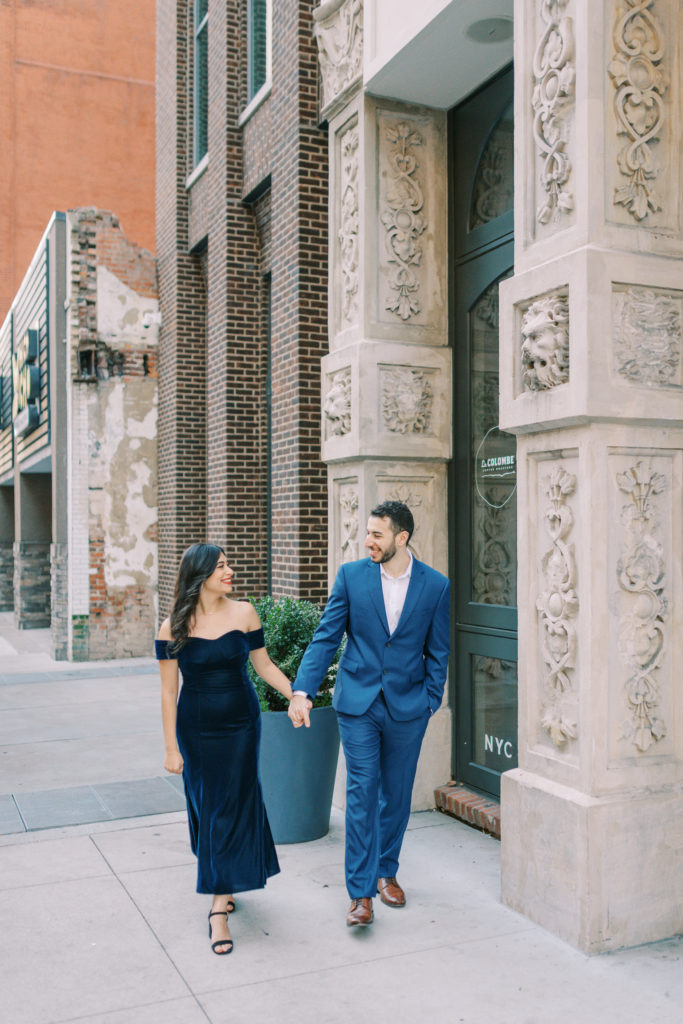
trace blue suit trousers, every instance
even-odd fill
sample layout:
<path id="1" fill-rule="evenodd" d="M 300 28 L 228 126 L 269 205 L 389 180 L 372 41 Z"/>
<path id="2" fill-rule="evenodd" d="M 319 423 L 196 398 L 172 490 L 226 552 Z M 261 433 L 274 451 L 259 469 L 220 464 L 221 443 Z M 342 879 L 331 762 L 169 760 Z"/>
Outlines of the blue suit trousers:
<path id="1" fill-rule="evenodd" d="M 350 897 L 374 897 L 379 877 L 391 877 L 397 875 L 401 846 L 410 815 L 411 796 L 420 749 L 430 715 L 428 710 L 416 718 L 402 721 L 392 719 L 381 691 L 366 712 L 358 716 L 337 712 L 341 740 L 347 766 L 346 847 L 345 865 L 347 889 Z"/>

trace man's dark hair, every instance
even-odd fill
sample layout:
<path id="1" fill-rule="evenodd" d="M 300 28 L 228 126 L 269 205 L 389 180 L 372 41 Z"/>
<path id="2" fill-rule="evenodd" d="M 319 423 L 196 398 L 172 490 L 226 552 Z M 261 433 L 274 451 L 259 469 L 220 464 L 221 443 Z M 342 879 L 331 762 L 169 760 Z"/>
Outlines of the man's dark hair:
<path id="1" fill-rule="evenodd" d="M 411 512 L 407 505 L 402 502 L 394 500 L 390 500 L 381 503 L 371 510 L 370 516 L 380 518 L 388 518 L 391 520 L 392 528 L 394 534 L 404 531 L 408 531 L 408 542 L 414 530 L 414 520 Z"/>

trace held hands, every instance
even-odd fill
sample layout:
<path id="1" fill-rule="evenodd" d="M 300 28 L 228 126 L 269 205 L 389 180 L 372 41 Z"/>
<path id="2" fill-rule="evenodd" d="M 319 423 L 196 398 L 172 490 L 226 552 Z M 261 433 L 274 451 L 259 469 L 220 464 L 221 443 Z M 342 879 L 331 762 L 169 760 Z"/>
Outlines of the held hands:
<path id="1" fill-rule="evenodd" d="M 183 768 L 183 760 L 182 756 L 178 750 L 166 752 L 164 763 L 165 770 L 174 774 L 182 774 Z"/>
<path id="2" fill-rule="evenodd" d="M 303 725 L 308 728 L 310 727 L 310 717 L 309 713 L 313 703 L 306 697 L 302 695 L 294 695 L 291 699 L 289 704 L 288 715 L 295 729 Z"/>

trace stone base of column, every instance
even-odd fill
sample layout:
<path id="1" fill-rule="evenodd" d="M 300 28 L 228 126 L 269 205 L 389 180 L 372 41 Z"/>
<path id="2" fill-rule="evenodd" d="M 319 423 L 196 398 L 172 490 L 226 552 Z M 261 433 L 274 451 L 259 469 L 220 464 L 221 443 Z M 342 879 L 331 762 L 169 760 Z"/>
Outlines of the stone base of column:
<path id="1" fill-rule="evenodd" d="M 5 612 L 12 611 L 14 606 L 14 546 L 12 542 L 6 542 L 0 543 L 0 612 Z"/>
<path id="2" fill-rule="evenodd" d="M 50 550 L 51 580 L 51 655 L 54 660 L 68 660 L 69 653 L 68 618 L 68 546 L 64 544 L 52 544 Z"/>
<path id="3" fill-rule="evenodd" d="M 14 542 L 13 548 L 14 558 L 14 626 L 19 629 L 46 628 L 50 626 L 51 583 L 50 574 L 50 544 L 42 542 L 24 542 Z"/>
<path id="4" fill-rule="evenodd" d="M 625 792 L 595 798 L 518 768 L 502 775 L 502 810 L 501 890 L 503 902 L 588 954 L 661 940 L 683 931 L 683 786 Z"/>

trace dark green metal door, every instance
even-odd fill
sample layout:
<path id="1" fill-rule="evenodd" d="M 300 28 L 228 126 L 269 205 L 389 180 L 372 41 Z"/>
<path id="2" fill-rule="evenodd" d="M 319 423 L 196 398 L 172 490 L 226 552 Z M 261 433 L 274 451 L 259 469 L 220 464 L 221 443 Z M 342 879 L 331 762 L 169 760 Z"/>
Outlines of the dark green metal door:
<path id="1" fill-rule="evenodd" d="M 454 646 L 455 778 L 495 796 L 500 792 L 500 772 L 517 765 L 516 580 L 516 439 L 498 428 L 498 284 L 513 271 L 513 166 L 512 73 L 510 69 L 453 111 L 449 123 L 451 183 L 451 329 L 454 352 L 454 459 L 451 496 L 451 542 L 454 601 Z"/>

